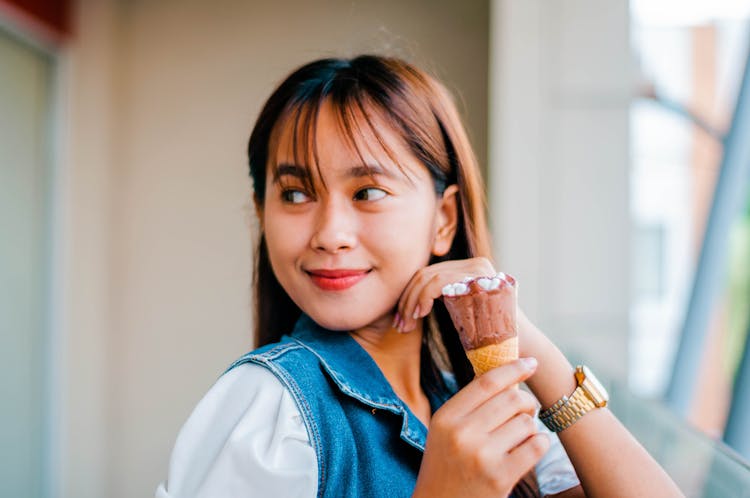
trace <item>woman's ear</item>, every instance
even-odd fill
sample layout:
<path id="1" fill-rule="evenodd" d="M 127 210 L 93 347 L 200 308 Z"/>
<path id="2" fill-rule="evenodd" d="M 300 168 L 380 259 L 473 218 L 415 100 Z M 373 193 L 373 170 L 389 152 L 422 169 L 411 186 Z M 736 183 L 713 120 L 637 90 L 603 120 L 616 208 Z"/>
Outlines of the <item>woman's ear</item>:
<path id="1" fill-rule="evenodd" d="M 254 201 L 254 206 L 260 229 L 261 232 L 263 232 L 264 225 L 263 212 L 263 208 L 260 202 Z"/>
<path id="2" fill-rule="evenodd" d="M 434 240 L 432 250 L 432 254 L 436 256 L 442 256 L 449 252 L 456 233 L 458 222 L 458 186 L 454 184 L 447 187 L 438 203 L 435 232 Z"/>

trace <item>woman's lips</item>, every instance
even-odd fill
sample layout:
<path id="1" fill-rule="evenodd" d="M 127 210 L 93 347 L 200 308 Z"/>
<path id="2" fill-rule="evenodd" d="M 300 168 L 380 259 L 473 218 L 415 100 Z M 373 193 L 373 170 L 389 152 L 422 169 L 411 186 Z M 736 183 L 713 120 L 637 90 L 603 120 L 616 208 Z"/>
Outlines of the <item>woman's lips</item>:
<path id="1" fill-rule="evenodd" d="M 338 291 L 350 288 L 364 278 L 369 272 L 369 270 L 337 269 L 328 270 L 320 269 L 315 270 L 306 270 L 314 284 L 320 288 L 327 291 Z"/>

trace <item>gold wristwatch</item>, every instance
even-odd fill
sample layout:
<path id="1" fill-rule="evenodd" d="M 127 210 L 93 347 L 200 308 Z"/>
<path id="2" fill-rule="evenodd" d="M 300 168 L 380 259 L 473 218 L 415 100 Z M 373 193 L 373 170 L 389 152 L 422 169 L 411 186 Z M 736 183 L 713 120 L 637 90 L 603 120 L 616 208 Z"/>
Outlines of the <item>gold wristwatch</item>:
<path id="1" fill-rule="evenodd" d="M 586 366 L 578 365 L 574 373 L 577 383 L 577 387 L 570 396 L 564 396 L 549 408 L 540 413 L 539 417 L 546 427 L 555 432 L 560 432 L 569 427 L 587 413 L 597 408 L 606 407 L 609 397 L 606 390 Z"/>

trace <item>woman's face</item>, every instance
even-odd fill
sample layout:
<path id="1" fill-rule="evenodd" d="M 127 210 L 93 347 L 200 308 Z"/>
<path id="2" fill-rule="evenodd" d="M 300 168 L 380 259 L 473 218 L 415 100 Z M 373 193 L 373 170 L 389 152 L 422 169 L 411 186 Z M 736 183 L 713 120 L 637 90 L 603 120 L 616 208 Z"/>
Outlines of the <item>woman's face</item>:
<path id="1" fill-rule="evenodd" d="M 380 135 L 399 164 L 394 163 L 373 135 L 363 131 L 357 142 L 362 158 L 349 144 L 340 130 L 335 111 L 328 101 L 321 106 L 315 138 L 318 154 L 318 168 L 295 163 L 293 144 L 293 124 L 281 122 L 277 131 L 276 150 L 269 151 L 265 201 L 260 214 L 271 264 L 276 277 L 293 301 L 318 324 L 333 330 L 354 330 L 390 317 L 402 291 L 416 271 L 427 264 L 432 254 L 445 254 L 451 243 L 437 233 L 445 222 L 443 200 L 435 194 L 433 182 L 427 170 L 385 122 L 371 115 Z M 309 192 L 301 179 L 310 174 L 315 193 Z M 365 124 L 361 130 L 370 130 Z"/>

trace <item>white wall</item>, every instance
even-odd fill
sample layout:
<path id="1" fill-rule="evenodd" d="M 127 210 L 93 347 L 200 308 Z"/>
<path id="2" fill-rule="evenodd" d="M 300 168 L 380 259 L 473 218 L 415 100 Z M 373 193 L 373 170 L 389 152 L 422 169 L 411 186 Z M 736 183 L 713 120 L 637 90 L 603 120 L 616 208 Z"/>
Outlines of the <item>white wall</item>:
<path id="1" fill-rule="evenodd" d="M 108 454 L 110 447 L 109 399 L 112 393 L 110 344 L 113 334 L 111 315 L 112 262 L 111 255 L 113 228 L 112 176 L 116 170 L 115 133 L 116 68 L 115 41 L 115 4 L 109 0 L 79 0 L 76 15 L 76 36 L 60 55 L 58 67 L 59 87 L 57 93 L 59 104 L 59 160 L 56 181 L 56 220 L 57 268 L 55 293 L 58 328 L 53 340 L 59 351 L 57 365 L 60 369 L 55 399 L 60 403 L 54 445 L 58 450 L 52 459 L 55 465 L 56 497 L 97 498 L 108 495 Z"/>
<path id="2" fill-rule="evenodd" d="M 198 400 L 228 364 L 251 347 L 250 281 L 252 211 L 245 153 L 246 142 L 256 113 L 276 83 L 298 64 L 325 55 L 351 55 L 364 51 L 388 52 L 413 60 L 440 75 L 452 89 L 460 87 L 480 159 L 486 157 L 488 2 L 408 1 L 355 2 L 335 0 L 325 2 L 219 1 L 152 1 L 80 0 L 76 40 L 70 51 L 70 125 L 72 130 L 69 172 L 69 250 L 66 262 L 69 297 L 65 345 L 65 380 L 62 466 L 64 497 L 148 497 L 166 474 L 169 453 L 178 430 Z"/>
<path id="3" fill-rule="evenodd" d="M 601 364 L 608 374 L 623 378 L 626 366 L 628 321 L 630 294 L 630 257 L 628 111 L 633 82 L 629 41 L 627 0 L 567 0 L 563 2 L 540 0 L 496 0 L 492 2 L 490 162 L 490 196 L 494 215 L 492 224 L 500 266 L 520 278 L 519 302 L 532 319 L 565 349 L 595 365 Z"/>

